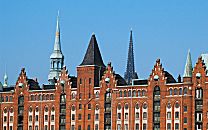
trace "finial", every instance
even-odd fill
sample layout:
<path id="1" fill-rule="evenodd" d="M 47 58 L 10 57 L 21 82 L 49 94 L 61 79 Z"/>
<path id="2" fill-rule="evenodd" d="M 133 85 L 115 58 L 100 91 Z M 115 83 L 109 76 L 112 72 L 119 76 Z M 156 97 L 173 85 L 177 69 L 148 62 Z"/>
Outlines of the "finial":
<path id="1" fill-rule="evenodd" d="M 94 31 L 93 33 L 92 31 L 92 35 L 95 35 Z"/>

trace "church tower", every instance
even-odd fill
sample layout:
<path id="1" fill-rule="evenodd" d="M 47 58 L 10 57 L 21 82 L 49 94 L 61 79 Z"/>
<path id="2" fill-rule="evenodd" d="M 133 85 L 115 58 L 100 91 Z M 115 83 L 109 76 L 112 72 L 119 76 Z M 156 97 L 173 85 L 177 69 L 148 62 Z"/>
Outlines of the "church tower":
<path id="1" fill-rule="evenodd" d="M 54 47 L 53 51 L 50 57 L 50 72 L 48 76 L 49 85 L 50 84 L 54 84 L 56 79 L 59 77 L 59 73 L 60 74 L 64 64 L 64 55 L 63 55 L 61 50 L 60 35 L 59 19 L 59 12 L 57 18 L 56 33 Z"/>
<path id="2" fill-rule="evenodd" d="M 133 45 L 132 30 L 130 32 L 130 39 L 129 46 L 128 55 L 127 64 L 126 71 L 124 75 L 124 79 L 126 80 L 127 84 L 131 84 L 132 83 L 132 79 L 138 79 L 138 76 L 136 72 L 135 73 L 134 58 Z"/>

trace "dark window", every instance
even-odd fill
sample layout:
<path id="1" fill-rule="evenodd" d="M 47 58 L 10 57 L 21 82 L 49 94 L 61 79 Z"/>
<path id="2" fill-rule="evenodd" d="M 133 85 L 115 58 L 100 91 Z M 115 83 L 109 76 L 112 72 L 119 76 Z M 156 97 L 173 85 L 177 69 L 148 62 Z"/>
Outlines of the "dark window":
<path id="1" fill-rule="evenodd" d="M 145 122 L 143 125 L 143 130 L 147 130 L 147 124 Z"/>
<path id="2" fill-rule="evenodd" d="M 119 91 L 119 97 L 122 97 L 122 91 Z"/>
<path id="3" fill-rule="evenodd" d="M 91 118 L 91 114 L 88 114 L 88 120 L 92 119 Z"/>
<path id="4" fill-rule="evenodd" d="M 121 119 L 121 113 L 118 113 L 117 117 L 118 115 L 117 119 Z"/>
<path id="5" fill-rule="evenodd" d="M 186 95 L 188 90 L 185 86 L 184 91 L 184 95 Z"/>
<path id="6" fill-rule="evenodd" d="M 45 115 L 45 121 L 48 121 L 48 115 Z"/>
<path id="7" fill-rule="evenodd" d="M 13 128 L 14 127 L 10 126 L 10 130 L 13 130 Z"/>
<path id="8" fill-rule="evenodd" d="M 54 117 L 56 116 L 52 115 L 51 116 L 51 121 L 54 121 Z"/>
<path id="9" fill-rule="evenodd" d="M 147 112 L 143 112 L 143 119 L 147 119 Z"/>
<path id="10" fill-rule="evenodd" d="M 176 87 L 174 90 L 174 95 L 177 95 L 178 93 L 178 91 Z"/>
<path id="11" fill-rule="evenodd" d="M 167 130 L 171 130 L 171 123 L 168 123 L 167 126 Z"/>
<path id="12" fill-rule="evenodd" d="M 184 117 L 184 123 L 187 123 L 187 117 Z"/>
<path id="13" fill-rule="evenodd" d="M 172 95 L 172 88 L 170 88 L 169 91 L 169 95 Z"/>
<path id="14" fill-rule="evenodd" d="M 128 97 L 131 97 L 131 90 L 129 90 L 128 93 Z"/>
<path id="15" fill-rule="evenodd" d="M 127 97 L 127 93 L 125 89 L 124 93 L 124 97 Z"/>
<path id="16" fill-rule="evenodd" d="M 91 104 L 88 104 L 88 109 L 91 109 Z"/>
<path id="17" fill-rule="evenodd" d="M 175 112 L 175 118 L 178 119 L 179 117 L 179 112 Z"/>
<path id="18" fill-rule="evenodd" d="M 184 106 L 184 112 L 187 112 L 187 106 Z"/>
<path id="19" fill-rule="evenodd" d="M 48 126 L 46 124 L 44 127 L 44 130 L 48 130 Z"/>
<path id="20" fill-rule="evenodd" d="M 99 92 L 97 91 L 95 95 L 96 98 L 99 98 Z"/>
<path id="21" fill-rule="evenodd" d="M 95 120 L 98 120 L 99 118 L 99 114 L 96 114 L 95 116 Z"/>
<path id="22" fill-rule="evenodd" d="M 29 126 L 29 130 L 32 130 L 32 126 Z"/>
<path id="23" fill-rule="evenodd" d="M 10 116 L 10 122 L 13 122 L 13 116 Z"/>
<path id="24" fill-rule="evenodd" d="M 11 102 L 13 102 L 13 97 L 11 95 L 9 98 L 10 103 Z"/>
<path id="25" fill-rule="evenodd" d="M 81 125 L 79 125 L 78 128 L 78 130 L 81 130 Z"/>
<path id="26" fill-rule="evenodd" d="M 142 96 L 146 96 L 146 91 L 144 90 L 142 90 Z"/>
<path id="27" fill-rule="evenodd" d="M 79 109 L 82 109 L 82 104 L 79 104 Z"/>
<path id="28" fill-rule="evenodd" d="M 89 124 L 87 130 L 90 130 L 90 126 Z"/>
<path id="29" fill-rule="evenodd" d="M 72 120 L 75 120 L 75 114 L 72 114 Z"/>
<path id="30" fill-rule="evenodd" d="M 80 77 L 80 84 L 82 84 L 82 79 Z"/>
<path id="31" fill-rule="evenodd" d="M 139 130 L 139 124 L 137 122 L 136 126 L 136 130 Z"/>
<path id="32" fill-rule="evenodd" d="M 29 116 L 29 120 L 31 123 L 32 119 L 32 115 Z"/>
<path id="33" fill-rule="evenodd" d="M 98 124 L 95 125 L 95 130 L 98 130 Z"/>
<path id="34" fill-rule="evenodd" d="M 82 116 L 81 118 L 81 114 L 78 115 L 78 120 L 81 120 Z"/>
<path id="35" fill-rule="evenodd" d="M 139 112 L 136 112 L 136 119 L 139 119 Z"/>
<path id="36" fill-rule="evenodd" d="M 136 98 L 136 91 L 134 89 L 132 93 L 134 98 L 135 96 Z"/>
<path id="37" fill-rule="evenodd" d="M 7 122 L 7 118 L 8 117 L 4 116 L 4 122 Z"/>
<path id="38" fill-rule="evenodd" d="M 55 129 L 54 125 L 51 125 L 51 130 L 54 130 Z"/>
<path id="39" fill-rule="evenodd" d="M 35 121 L 38 121 L 38 115 L 35 116 Z"/>
<path id="40" fill-rule="evenodd" d="M 179 124 L 177 122 L 175 125 L 175 130 L 179 130 Z"/>
<path id="41" fill-rule="evenodd" d="M 179 95 L 182 95 L 183 93 L 183 91 L 181 87 L 179 90 Z"/>
<path id="42" fill-rule="evenodd" d="M 128 118 L 128 113 L 125 113 L 124 118 L 126 121 Z"/>
<path id="43" fill-rule="evenodd" d="M 38 130 L 38 126 L 36 124 L 35 129 L 36 130 Z"/>
<path id="44" fill-rule="evenodd" d="M 75 130 L 75 126 L 73 124 L 71 127 L 71 130 Z"/>

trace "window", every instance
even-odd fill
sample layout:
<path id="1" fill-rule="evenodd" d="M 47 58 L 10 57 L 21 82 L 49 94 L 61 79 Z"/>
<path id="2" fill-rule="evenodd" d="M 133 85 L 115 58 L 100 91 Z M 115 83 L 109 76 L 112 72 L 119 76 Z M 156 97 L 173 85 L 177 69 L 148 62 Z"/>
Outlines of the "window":
<path id="1" fill-rule="evenodd" d="M 177 95 L 178 93 L 177 88 L 175 88 L 174 91 L 174 95 Z"/>
<path id="2" fill-rule="evenodd" d="M 72 99 L 75 99 L 75 93 L 72 93 L 72 97 L 71 95 Z"/>
<path id="3" fill-rule="evenodd" d="M 91 114 L 88 114 L 88 120 L 92 119 L 91 118 Z"/>
<path id="4" fill-rule="evenodd" d="M 92 79 L 90 77 L 89 79 L 89 84 L 93 83 L 92 82 Z"/>
<path id="5" fill-rule="evenodd" d="M 38 115 L 35 116 L 35 121 L 38 121 Z"/>
<path id="6" fill-rule="evenodd" d="M 51 121 L 54 121 L 55 117 L 54 115 L 51 115 Z"/>
<path id="7" fill-rule="evenodd" d="M 47 123 L 48 119 L 48 115 L 45 115 L 45 120 Z"/>
<path id="8" fill-rule="evenodd" d="M 186 95 L 188 90 L 185 86 L 184 91 L 184 95 Z"/>
<path id="9" fill-rule="evenodd" d="M 124 130 L 128 130 L 128 124 L 125 124 Z"/>
<path id="10" fill-rule="evenodd" d="M 75 120 L 75 114 L 72 114 L 72 120 Z"/>
<path id="11" fill-rule="evenodd" d="M 51 125 L 51 130 L 55 130 L 55 129 L 54 125 Z"/>
<path id="12" fill-rule="evenodd" d="M 127 97 L 127 93 L 125 89 L 124 93 L 124 97 Z"/>
<path id="13" fill-rule="evenodd" d="M 176 108 L 179 108 L 179 104 L 178 101 L 175 105 Z"/>
<path id="14" fill-rule="evenodd" d="M 187 106 L 184 106 L 184 112 L 187 112 Z"/>
<path id="15" fill-rule="evenodd" d="M 125 104 L 125 108 L 127 111 L 128 107 L 128 104 Z"/>
<path id="16" fill-rule="evenodd" d="M 75 126 L 73 124 L 71 127 L 71 130 L 75 130 Z"/>
<path id="17" fill-rule="evenodd" d="M 98 120 L 99 118 L 99 114 L 95 114 L 95 120 Z"/>
<path id="18" fill-rule="evenodd" d="M 13 102 L 13 97 L 11 95 L 9 98 L 10 103 L 11 102 Z"/>
<path id="19" fill-rule="evenodd" d="M 135 106 L 136 109 L 139 109 L 139 105 L 138 102 Z"/>
<path id="20" fill-rule="evenodd" d="M 91 104 L 88 104 L 88 109 L 91 109 Z"/>
<path id="21" fill-rule="evenodd" d="M 46 124 L 44 127 L 44 130 L 48 130 L 48 126 Z"/>
<path id="22" fill-rule="evenodd" d="M 4 130 L 6 130 L 6 126 L 4 126 Z"/>
<path id="23" fill-rule="evenodd" d="M 139 124 L 137 123 L 135 127 L 137 129 L 135 130 L 139 130 Z"/>
<path id="24" fill-rule="evenodd" d="M 135 96 L 136 98 L 136 91 L 134 89 L 132 93 L 134 98 Z"/>
<path id="25" fill-rule="evenodd" d="M 119 91 L 119 97 L 122 97 L 122 91 Z"/>
<path id="26" fill-rule="evenodd" d="M 124 119 L 127 120 L 128 118 L 128 113 L 125 113 Z"/>
<path id="27" fill-rule="evenodd" d="M 147 130 L 147 124 L 145 122 L 143 125 L 143 130 Z"/>
<path id="28" fill-rule="evenodd" d="M 10 122 L 13 122 L 13 116 L 10 116 Z"/>
<path id="29" fill-rule="evenodd" d="M 78 128 L 78 130 L 81 130 L 81 125 L 79 125 Z"/>
<path id="30" fill-rule="evenodd" d="M 7 118 L 8 117 L 4 116 L 4 122 L 7 122 Z"/>
<path id="31" fill-rule="evenodd" d="M 99 98 L 99 92 L 97 91 L 95 95 L 96 98 Z"/>
<path id="32" fill-rule="evenodd" d="M 179 95 L 182 95 L 183 91 L 181 87 L 179 90 Z"/>
<path id="33" fill-rule="evenodd" d="M 81 114 L 78 115 L 78 120 L 81 120 L 82 116 L 81 118 Z"/>
<path id="34" fill-rule="evenodd" d="M 117 109 L 120 110 L 121 110 L 121 105 L 119 103 Z"/>
<path id="35" fill-rule="evenodd" d="M 147 109 L 147 104 L 145 102 L 143 105 L 143 109 Z"/>
<path id="36" fill-rule="evenodd" d="M 175 126 L 175 130 L 179 130 L 179 123 L 176 123 Z"/>
<path id="37" fill-rule="evenodd" d="M 184 117 L 184 124 L 188 123 L 187 122 L 187 117 Z"/>
<path id="38" fill-rule="evenodd" d="M 168 123 L 167 126 L 167 130 L 171 130 L 171 123 Z"/>
<path id="39" fill-rule="evenodd" d="M 129 90 L 128 93 L 128 97 L 131 97 L 131 90 Z"/>
<path id="40" fill-rule="evenodd" d="M 14 127 L 10 126 L 10 130 L 13 130 L 13 128 Z"/>
<path id="41" fill-rule="evenodd" d="M 38 126 L 36 124 L 35 129 L 36 130 L 38 130 Z"/>
<path id="42" fill-rule="evenodd" d="M 167 119 L 171 119 L 171 112 L 167 112 Z"/>
<path id="43" fill-rule="evenodd" d="M 147 119 L 147 112 L 143 112 L 143 119 Z"/>
<path id="44" fill-rule="evenodd" d="M 50 100 L 54 100 L 55 99 L 53 94 L 50 95 Z"/>
<path id="45" fill-rule="evenodd" d="M 90 126 L 89 124 L 87 130 L 90 130 Z"/>
<path id="46" fill-rule="evenodd" d="M 117 119 L 119 119 L 120 121 L 121 117 L 121 113 L 118 113 L 117 115 Z"/>
<path id="47" fill-rule="evenodd" d="M 119 123 L 117 126 L 117 130 L 121 130 L 121 125 Z"/>
<path id="48" fill-rule="evenodd" d="M 172 88 L 170 88 L 169 91 L 169 95 L 172 95 Z"/>
<path id="49" fill-rule="evenodd" d="M 29 126 L 29 130 L 32 130 L 32 126 Z"/>
<path id="50" fill-rule="evenodd" d="M 139 89 L 138 93 L 138 97 L 141 97 L 141 94 Z"/>
<path id="51" fill-rule="evenodd" d="M 82 109 L 82 104 L 79 104 L 79 109 Z"/>
<path id="52" fill-rule="evenodd" d="M 139 119 L 139 112 L 136 112 L 136 117 L 134 118 Z"/>
<path id="53" fill-rule="evenodd" d="M 82 79 L 80 77 L 80 84 L 82 84 Z"/>
<path id="54" fill-rule="evenodd" d="M 32 115 L 29 115 L 29 122 L 33 121 L 32 120 Z"/>
<path id="55" fill-rule="evenodd" d="M 144 90 L 142 90 L 142 96 L 146 96 L 146 91 Z"/>
<path id="56" fill-rule="evenodd" d="M 98 130 L 98 124 L 95 125 L 95 130 Z"/>
<path id="57" fill-rule="evenodd" d="M 175 119 L 179 119 L 179 112 L 175 112 Z"/>

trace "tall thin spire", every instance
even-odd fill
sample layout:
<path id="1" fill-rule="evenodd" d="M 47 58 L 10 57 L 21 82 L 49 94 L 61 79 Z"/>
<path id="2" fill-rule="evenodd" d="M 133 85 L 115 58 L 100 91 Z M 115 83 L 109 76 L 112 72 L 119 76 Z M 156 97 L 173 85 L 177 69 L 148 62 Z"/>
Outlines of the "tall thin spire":
<path id="1" fill-rule="evenodd" d="M 50 68 L 50 72 L 48 76 L 48 79 L 50 84 L 54 84 L 54 78 L 56 79 L 58 78 L 60 73 L 61 73 L 61 69 L 63 68 L 64 62 L 64 55 L 62 53 L 61 49 L 60 36 L 60 32 L 59 17 L 59 10 L 58 12 L 56 24 L 56 32 L 55 39 L 54 48 L 52 53 L 50 57 L 51 66 Z"/>
<path id="2" fill-rule="evenodd" d="M 193 70 L 191 57 L 190 48 L 188 51 L 186 63 L 183 77 L 192 77 L 192 70 Z"/>
<path id="3" fill-rule="evenodd" d="M 128 53 L 127 65 L 126 70 L 124 77 L 127 83 L 127 84 L 131 84 L 133 78 L 134 79 L 138 79 L 138 76 L 136 72 L 135 73 L 134 58 L 133 45 L 133 41 L 132 30 L 131 28 L 130 35 L 130 39 Z"/>
<path id="4" fill-rule="evenodd" d="M 5 69 L 4 82 L 3 87 L 8 87 L 8 78 L 6 70 L 6 63 L 5 65 Z"/>

